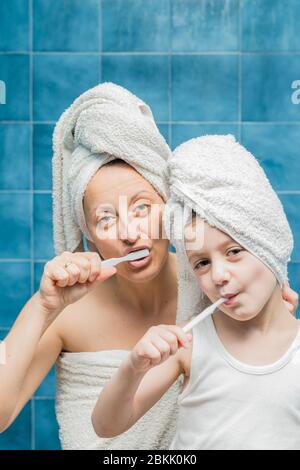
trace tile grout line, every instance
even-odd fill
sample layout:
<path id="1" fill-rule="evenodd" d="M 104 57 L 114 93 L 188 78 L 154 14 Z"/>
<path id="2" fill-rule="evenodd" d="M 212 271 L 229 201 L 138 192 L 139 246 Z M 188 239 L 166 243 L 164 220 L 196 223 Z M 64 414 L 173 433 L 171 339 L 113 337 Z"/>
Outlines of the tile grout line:
<path id="1" fill-rule="evenodd" d="M 53 191 L 49 190 L 41 190 L 21 189 L 17 190 L 13 189 L 11 190 L 7 189 L 1 190 L 0 188 L 0 194 L 28 194 L 26 193 L 33 194 L 47 194 L 51 195 Z M 296 189 L 297 190 L 284 189 L 278 190 L 274 189 L 277 193 L 296 194 L 300 194 L 300 190 Z"/>
<path id="2" fill-rule="evenodd" d="M 169 55 L 168 51 L 163 52 L 151 51 L 126 51 L 122 52 L 106 51 L 104 52 L 90 51 L 32 51 L 32 56 L 57 55 L 80 55 L 84 56 L 89 55 L 93 56 L 102 55 L 124 56 L 127 55 L 152 55 L 165 56 Z M 239 51 L 224 50 L 224 51 L 209 50 L 207 51 L 188 51 L 172 52 L 172 55 L 179 56 L 205 56 L 209 55 L 218 56 L 216 55 L 225 56 L 239 55 Z M 291 56 L 291 57 L 300 55 L 299 49 L 294 51 L 241 51 L 242 54 L 246 56 Z M 19 51 L 0 51 L 0 55 L 27 55 L 29 51 Z"/>
<path id="3" fill-rule="evenodd" d="M 242 139 L 242 0 L 238 0 L 238 49 L 239 53 L 238 58 L 238 122 L 239 120 L 238 129 L 238 139 L 241 143 Z"/>
<path id="4" fill-rule="evenodd" d="M 172 110 L 172 50 L 173 46 L 172 39 L 172 25 L 173 27 L 172 15 L 173 11 L 172 6 L 172 0 L 169 0 L 169 4 L 168 2 L 169 8 L 169 44 L 168 67 L 168 114 L 169 118 L 168 125 L 168 134 L 169 146 L 172 150 L 172 123 L 171 125 L 173 111 Z"/>
<path id="5" fill-rule="evenodd" d="M 209 124 L 207 125 L 214 124 L 219 124 L 226 125 L 235 124 L 239 124 L 239 120 L 233 121 L 195 121 L 193 120 L 189 121 L 185 121 L 177 120 L 179 121 L 166 120 L 168 121 L 160 120 L 156 120 L 156 124 L 186 125 Z M 292 121 L 243 121 L 241 125 L 300 125 L 300 120 L 294 120 Z M 32 121 L 23 121 L 5 120 L 1 121 L 0 119 L 0 125 L 5 125 L 10 124 L 19 125 L 30 124 Z M 55 125 L 57 121 L 34 121 L 33 119 L 32 124 L 37 125 Z"/>
<path id="6" fill-rule="evenodd" d="M 33 260 L 34 254 L 34 233 L 33 212 L 34 204 L 33 197 L 34 199 L 33 186 L 33 53 L 32 55 L 33 47 L 33 0 L 29 0 L 28 7 L 29 5 L 29 108 L 30 130 L 30 178 L 30 192 L 29 190 L 30 198 L 30 288 L 31 296 L 33 295 L 34 287 L 34 264 Z M 31 449 L 35 450 L 35 411 L 34 400 L 31 398 Z"/>
<path id="7" fill-rule="evenodd" d="M 102 11 L 103 9 L 102 0 L 98 0 L 98 38 L 99 58 L 98 71 L 99 83 L 103 82 L 102 81 L 102 59 L 103 41 L 102 22 Z"/>

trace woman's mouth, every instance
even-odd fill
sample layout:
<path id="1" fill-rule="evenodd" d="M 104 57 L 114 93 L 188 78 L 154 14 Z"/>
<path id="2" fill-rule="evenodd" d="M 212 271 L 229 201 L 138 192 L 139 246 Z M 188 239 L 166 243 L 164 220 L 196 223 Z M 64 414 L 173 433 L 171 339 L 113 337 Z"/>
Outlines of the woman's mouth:
<path id="1" fill-rule="evenodd" d="M 151 251 L 148 256 L 145 257 L 138 260 L 133 261 L 129 261 L 127 262 L 131 267 L 136 268 L 141 268 L 146 266 L 151 263 L 152 256 Z"/>

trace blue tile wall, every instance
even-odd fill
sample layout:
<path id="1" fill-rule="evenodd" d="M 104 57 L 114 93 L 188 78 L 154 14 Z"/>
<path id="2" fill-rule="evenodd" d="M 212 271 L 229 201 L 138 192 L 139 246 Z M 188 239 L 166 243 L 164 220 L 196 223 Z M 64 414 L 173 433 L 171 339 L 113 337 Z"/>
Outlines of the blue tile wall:
<path id="1" fill-rule="evenodd" d="M 23 305 L 38 288 L 45 262 L 54 255 L 51 218 L 52 204 L 51 137 L 55 123 L 60 114 L 80 93 L 102 81 L 114 81 L 128 88 L 150 104 L 160 130 L 172 148 L 190 138 L 209 133 L 232 133 L 257 156 L 282 201 L 294 233 L 295 246 L 289 266 L 290 285 L 300 293 L 300 105 L 292 101 L 292 83 L 300 79 L 299 0 L 0 0 L 0 80 L 6 84 L 6 103 L 0 105 L 0 339 L 4 338 Z M 55 375 L 53 368 L 9 430 L 0 436 L 0 449 L 59 449 L 57 424 L 54 411 Z"/>
<path id="2" fill-rule="evenodd" d="M 178 55 L 173 57 L 172 66 L 172 121 L 236 121 L 238 116 L 238 61 L 236 56 L 227 55 Z"/>
<path id="3" fill-rule="evenodd" d="M 299 35 L 300 27 L 299 4 L 299 0 L 290 0 L 286 1 L 278 0 L 244 0 L 241 5 L 242 7 L 242 43 L 244 51 L 259 52 L 263 52 L 272 51 L 276 52 L 283 51 L 300 51 Z"/>
<path id="4" fill-rule="evenodd" d="M 172 51 L 177 52 L 228 51 L 238 51 L 239 6 L 238 0 L 217 1 L 203 0 L 174 0 L 172 3 Z"/>
<path id="5" fill-rule="evenodd" d="M 33 119 L 36 121 L 54 121 L 58 119 L 60 115 L 75 98 L 85 90 L 94 86 L 99 82 L 100 66 L 100 59 L 95 55 L 84 54 L 80 55 L 65 54 L 61 55 L 58 54 L 44 55 L 35 55 L 33 58 Z"/>
<path id="6" fill-rule="evenodd" d="M 243 121 L 295 121 L 299 120 L 299 108 L 291 101 L 291 85 L 295 79 L 300 76 L 300 54 L 290 55 L 279 55 L 275 54 L 269 55 L 257 55 L 250 54 L 242 57 L 242 117 Z"/>
<path id="7" fill-rule="evenodd" d="M 144 0 L 130 0 L 126 1 L 122 0 L 102 0 L 103 29 L 103 51 L 108 52 L 140 51 L 143 52 L 164 52 L 170 48 L 170 4 L 169 0 L 147 0 L 147 7 Z"/>
<path id="8" fill-rule="evenodd" d="M 33 48 L 35 51 L 48 52 L 58 51 L 65 52 L 98 52 L 100 35 L 99 24 L 99 4 L 98 0 L 50 0 L 33 0 Z"/>
<path id="9" fill-rule="evenodd" d="M 114 55 L 104 55 L 102 62 L 102 77 L 103 81 L 109 81 L 116 82 L 132 91 L 142 99 L 149 103 L 157 120 L 164 121 L 168 121 L 169 117 L 169 109 L 168 105 L 169 95 L 169 72 L 168 57 L 165 55 L 135 55 L 127 54 L 122 56 Z"/>
<path id="10" fill-rule="evenodd" d="M 11 54 L 4 54 L 0 52 L 0 63 L 1 79 L 6 85 L 6 104 L 0 106 L 0 120 L 19 121 L 29 121 L 30 115 L 30 95 L 29 90 L 30 84 L 29 55 Z"/>
<path id="11" fill-rule="evenodd" d="M 29 124 L 14 123 L 10 124 L 0 124 L 0 154 L 4 156 L 0 161 L 0 190 L 16 190 L 21 189 L 26 190 L 30 189 L 30 153 L 31 129 Z"/>
<path id="12" fill-rule="evenodd" d="M 1 0 L 0 5 L 0 18 L 4 20 L 1 21 L 0 36 L 0 51 L 12 51 L 14 52 L 29 51 L 29 18 L 30 14 L 27 1 L 13 0 Z"/>

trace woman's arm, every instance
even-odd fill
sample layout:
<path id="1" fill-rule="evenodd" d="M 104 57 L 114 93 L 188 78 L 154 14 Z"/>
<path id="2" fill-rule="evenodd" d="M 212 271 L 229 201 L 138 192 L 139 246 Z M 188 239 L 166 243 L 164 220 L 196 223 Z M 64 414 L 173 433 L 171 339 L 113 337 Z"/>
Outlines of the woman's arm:
<path id="1" fill-rule="evenodd" d="M 191 335 L 186 335 L 180 327 L 175 325 L 161 325 L 150 328 L 148 331 L 122 363 L 120 367 L 111 379 L 102 390 L 92 415 L 92 421 L 95 432 L 100 437 L 114 437 L 126 431 L 136 423 L 163 395 L 170 387 L 184 370 L 182 360 L 183 349 L 179 349 L 180 345 L 188 348 Z"/>
<path id="2" fill-rule="evenodd" d="M 48 318 L 45 314 L 38 298 L 37 292 L 27 303 L 21 312 L 12 329 L 5 339 L 5 363 L 0 365 L 0 432 L 3 432 L 15 419 L 49 371 L 56 359 L 61 349 L 61 340 L 57 334 L 54 325 L 48 328 Z"/>
<path id="3" fill-rule="evenodd" d="M 58 318 L 67 307 L 81 298 L 93 289 L 98 282 L 102 282 L 115 273 L 115 268 L 108 268 L 101 271 L 101 263 L 99 255 L 95 253 L 78 253 L 64 252 L 63 254 L 46 263 L 40 285 L 40 289 L 29 300 L 23 308 L 9 333 L 1 346 L 3 353 L 1 359 L 4 364 L 0 364 L 0 432 L 4 431 L 13 421 L 39 385 L 55 361 L 61 349 L 62 343 L 56 325 Z"/>

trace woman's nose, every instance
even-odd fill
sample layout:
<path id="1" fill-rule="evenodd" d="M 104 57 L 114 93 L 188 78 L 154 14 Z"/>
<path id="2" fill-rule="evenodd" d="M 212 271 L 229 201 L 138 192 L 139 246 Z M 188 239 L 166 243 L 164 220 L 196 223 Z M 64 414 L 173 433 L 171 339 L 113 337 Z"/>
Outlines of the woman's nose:
<path id="1" fill-rule="evenodd" d="M 119 218 L 119 237 L 124 241 L 129 241 L 130 243 L 134 243 L 139 237 L 139 230 L 137 224 L 135 224 L 128 218 L 127 217 L 125 221 L 121 218 Z"/>

